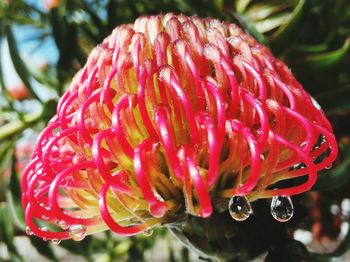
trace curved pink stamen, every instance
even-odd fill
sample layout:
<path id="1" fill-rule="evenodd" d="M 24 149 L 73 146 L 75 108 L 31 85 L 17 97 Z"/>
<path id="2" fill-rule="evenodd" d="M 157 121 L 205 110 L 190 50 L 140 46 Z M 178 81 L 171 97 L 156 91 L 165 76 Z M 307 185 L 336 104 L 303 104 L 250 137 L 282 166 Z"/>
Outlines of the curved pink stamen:
<path id="1" fill-rule="evenodd" d="M 108 209 L 107 204 L 106 194 L 110 186 L 107 182 L 106 184 L 104 184 L 99 194 L 99 197 L 98 202 L 101 215 L 104 221 L 112 231 L 122 236 L 130 236 L 135 235 L 143 231 L 148 228 L 146 226 L 142 224 L 133 226 L 130 226 L 124 227 L 115 222 Z"/>
<path id="2" fill-rule="evenodd" d="M 237 195 L 245 195 L 252 191 L 256 185 L 260 177 L 261 163 L 261 153 L 256 140 L 253 135 L 248 128 L 244 127 L 239 121 L 234 120 L 229 122 L 233 132 L 236 132 L 242 134 L 245 138 L 248 144 L 250 149 L 251 161 L 251 169 L 248 177 L 246 181 L 240 186 L 238 190 Z"/>
<path id="3" fill-rule="evenodd" d="M 123 149 L 123 151 L 128 157 L 132 159 L 133 158 L 134 150 L 133 148 L 126 139 L 126 135 L 122 129 L 121 118 L 121 111 L 126 108 L 134 108 L 136 105 L 136 96 L 134 95 L 124 95 L 118 100 L 117 104 L 114 109 L 112 115 L 112 122 L 113 130 L 116 134 L 118 142 L 120 143 Z"/>
<path id="4" fill-rule="evenodd" d="M 168 121 L 169 123 L 169 114 L 167 109 L 163 106 L 158 106 L 155 110 L 154 118 L 157 123 L 157 130 L 159 134 L 159 138 L 163 146 L 171 168 L 174 174 L 178 181 L 183 181 L 183 176 L 178 158 L 176 156 L 177 147 L 174 140 L 175 135 L 173 130 L 169 126 Z"/>
<path id="5" fill-rule="evenodd" d="M 142 192 L 145 199 L 150 205 L 150 212 L 152 216 L 156 217 L 160 217 L 164 216 L 167 208 L 165 202 L 161 200 L 156 196 L 154 192 L 155 190 L 151 182 L 149 166 L 145 161 L 147 161 L 144 155 L 155 150 L 152 148 L 156 145 L 153 139 L 146 139 L 137 146 L 135 150 L 134 157 L 135 178 Z"/>
<path id="6" fill-rule="evenodd" d="M 200 208 L 199 211 L 199 215 L 202 217 L 209 217 L 212 213 L 213 210 L 209 193 L 209 189 L 206 182 L 203 179 L 200 174 L 198 169 L 198 165 L 196 164 L 193 156 L 194 154 L 193 149 L 190 147 L 184 146 L 179 150 L 183 150 L 183 153 L 186 160 L 187 166 L 187 171 L 193 184 L 196 195 L 198 199 Z"/>

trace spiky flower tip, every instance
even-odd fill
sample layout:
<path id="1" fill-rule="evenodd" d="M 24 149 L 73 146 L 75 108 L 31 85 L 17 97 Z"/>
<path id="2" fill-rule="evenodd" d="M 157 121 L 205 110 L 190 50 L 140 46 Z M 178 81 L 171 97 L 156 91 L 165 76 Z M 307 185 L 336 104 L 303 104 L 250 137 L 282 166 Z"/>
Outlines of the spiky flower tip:
<path id="1" fill-rule="evenodd" d="M 182 15 L 168 14 L 139 18 L 132 24 L 118 26 L 90 55 L 85 66 L 74 78 L 70 87 L 59 102 L 57 113 L 40 135 L 32 161 L 27 167 L 22 178 L 23 203 L 28 232 L 45 239 L 57 240 L 73 238 L 78 241 L 88 234 L 108 229 L 126 237 L 148 230 L 158 224 L 168 223 L 185 214 L 204 218 L 227 207 L 229 198 L 233 216 L 242 221 L 251 213 L 249 202 L 261 198 L 277 197 L 271 206 L 286 203 L 286 216 L 291 212 L 287 197 L 309 190 L 316 180 L 318 171 L 330 165 L 337 155 L 337 145 L 329 122 L 283 63 L 271 55 L 270 51 L 235 25 L 209 18 L 189 17 Z M 280 187 L 280 181 L 293 180 L 300 177 L 289 187 Z M 40 228 L 44 221 L 48 228 Z"/>

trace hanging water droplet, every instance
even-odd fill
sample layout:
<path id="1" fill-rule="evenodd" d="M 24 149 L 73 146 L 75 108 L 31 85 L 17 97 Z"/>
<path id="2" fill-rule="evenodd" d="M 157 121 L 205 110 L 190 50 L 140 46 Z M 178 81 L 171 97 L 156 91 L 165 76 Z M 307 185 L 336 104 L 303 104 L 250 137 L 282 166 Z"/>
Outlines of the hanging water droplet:
<path id="1" fill-rule="evenodd" d="M 147 236 L 148 237 L 152 235 L 153 234 L 153 230 L 150 228 L 148 229 L 147 229 L 144 231 L 143 232 L 144 236 Z"/>
<path id="2" fill-rule="evenodd" d="M 51 242 L 56 245 L 59 245 L 61 241 L 62 240 L 56 239 L 52 239 Z"/>
<path id="3" fill-rule="evenodd" d="M 26 231 L 25 229 L 26 234 L 30 236 L 34 234 L 33 233 L 29 227 L 26 227 Z"/>
<path id="4" fill-rule="evenodd" d="M 234 196 L 230 199 L 229 203 L 228 208 L 230 214 L 232 218 L 238 221 L 243 221 L 249 218 L 249 217 L 252 213 L 252 209 L 250 204 L 248 200 L 245 196 Z"/>
<path id="5" fill-rule="evenodd" d="M 64 220 L 60 220 L 62 221 L 58 221 L 58 223 L 57 223 L 59 227 L 63 230 L 67 230 L 69 226 L 67 224 Z"/>
<path id="6" fill-rule="evenodd" d="M 286 222 L 290 220 L 293 216 L 294 212 L 294 209 L 292 201 L 290 197 L 288 196 L 275 196 L 272 198 L 271 205 L 271 213 L 275 220 L 279 221 L 280 222 Z"/>
<path id="7" fill-rule="evenodd" d="M 45 242 L 49 240 L 45 237 L 41 238 L 44 240 L 42 241 L 46 241 Z"/>
<path id="8" fill-rule="evenodd" d="M 328 170 L 332 168 L 332 164 L 329 165 L 324 168 Z"/>
<path id="9" fill-rule="evenodd" d="M 76 241 L 80 241 L 84 239 L 86 235 L 86 227 L 83 225 L 73 225 L 69 227 L 69 233 L 72 240 Z"/>

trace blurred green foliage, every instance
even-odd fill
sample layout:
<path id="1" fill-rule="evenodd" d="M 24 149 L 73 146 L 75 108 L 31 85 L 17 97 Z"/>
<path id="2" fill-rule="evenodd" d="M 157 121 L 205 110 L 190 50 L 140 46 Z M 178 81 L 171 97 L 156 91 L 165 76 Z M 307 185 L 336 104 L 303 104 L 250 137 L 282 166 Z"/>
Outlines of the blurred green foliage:
<path id="1" fill-rule="evenodd" d="M 239 24 L 259 41 L 269 46 L 274 54 L 287 63 L 303 86 L 320 104 L 331 121 L 339 141 L 341 153 L 334 169 L 323 173 L 314 188 L 320 191 L 332 189 L 338 191 L 327 195 L 331 202 L 350 197 L 349 187 L 350 113 L 350 6 L 349 0 L 255 0 L 159 0 L 155 1 L 139 0 L 78 0 L 42 1 L 0 0 L 0 51 L 6 40 L 9 47 L 9 54 L 18 75 L 28 90 L 30 95 L 21 101 L 14 99 L 4 81 L 4 59 L 0 53 L 0 233 L 0 243 L 6 244 L 10 261 L 25 261 L 14 243 L 14 237 L 26 235 L 20 200 L 19 176 L 16 166 L 18 161 L 15 148 L 26 130 L 39 131 L 54 114 L 58 98 L 64 92 L 72 77 L 84 64 L 91 49 L 99 43 L 119 24 L 131 22 L 140 15 L 164 13 L 170 12 L 215 17 Z M 126 239 L 120 239 L 107 232 L 97 237 L 89 237 L 80 243 L 69 241 L 62 242 L 60 246 L 72 253 L 81 255 L 88 261 L 114 261 L 121 258 L 136 261 L 147 260 L 147 250 L 151 249 L 158 237 L 168 239 L 163 229 L 152 237 L 139 236 Z M 30 41 L 36 41 L 38 51 L 47 39 L 53 39 L 58 53 L 58 60 L 41 67 L 35 65 L 22 53 L 15 30 L 24 30 L 29 27 L 36 29 L 36 33 Z M 53 261 L 59 261 L 51 244 L 30 236 L 31 243 L 39 253 Z M 308 258 L 317 261 L 328 261 L 332 256 L 339 257 L 350 247 L 349 233 L 340 248 L 332 255 L 324 256 L 308 254 Z M 293 242 L 284 247 L 285 252 L 297 255 L 298 252 L 308 252 Z M 50 90 L 55 94 L 49 99 L 43 97 L 39 86 Z M 174 250 L 169 246 L 169 261 L 175 261 Z M 273 255 L 281 252 L 275 251 L 267 257 L 267 261 L 276 261 Z M 181 261 L 188 261 L 188 252 L 184 249 Z M 45 8 L 44 3 L 58 3 L 57 7 Z M 28 101 L 34 105 L 35 110 L 25 105 Z"/>

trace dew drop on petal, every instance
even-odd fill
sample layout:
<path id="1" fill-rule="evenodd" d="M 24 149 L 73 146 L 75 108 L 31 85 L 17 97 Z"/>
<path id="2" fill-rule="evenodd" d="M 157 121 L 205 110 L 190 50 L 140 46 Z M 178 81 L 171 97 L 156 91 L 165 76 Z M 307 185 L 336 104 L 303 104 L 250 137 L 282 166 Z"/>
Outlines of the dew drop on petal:
<path id="1" fill-rule="evenodd" d="M 249 217 L 252 213 L 252 209 L 250 204 L 248 200 L 245 196 L 234 196 L 230 199 L 229 203 L 228 208 L 230 214 L 232 218 L 238 221 L 243 221 L 249 218 Z"/>
<path id="2" fill-rule="evenodd" d="M 329 165 L 324 168 L 328 170 L 332 168 L 332 164 Z"/>
<path id="3" fill-rule="evenodd" d="M 147 236 L 148 237 L 152 235 L 153 234 L 153 230 L 150 228 L 148 229 L 147 229 L 144 231 L 143 232 L 144 236 Z"/>
<path id="4" fill-rule="evenodd" d="M 26 234 L 30 236 L 34 234 L 33 233 L 29 227 L 26 227 L 26 231 L 25 229 Z"/>
<path id="5" fill-rule="evenodd" d="M 62 240 L 56 239 L 52 239 L 51 242 L 56 245 L 59 245 L 61 241 Z"/>
<path id="6" fill-rule="evenodd" d="M 294 209 L 292 201 L 290 197 L 288 196 L 275 196 L 272 198 L 271 205 L 271 213 L 275 220 L 279 221 L 280 222 L 286 222 L 290 220 L 293 216 L 294 212 Z"/>
<path id="7" fill-rule="evenodd" d="M 300 148 L 304 148 L 307 144 L 308 143 L 304 141 L 304 143 L 303 141 L 300 145 Z"/>
<path id="8" fill-rule="evenodd" d="M 84 239 L 86 235 L 86 227 L 83 225 L 73 225 L 69 227 L 69 233 L 72 240 L 76 241 L 80 241 Z"/>
<path id="9" fill-rule="evenodd" d="M 57 223 L 59 227 L 63 230 L 67 230 L 69 226 L 67 224 L 64 220 L 60 220 L 62 221 L 58 221 L 58 223 Z"/>

